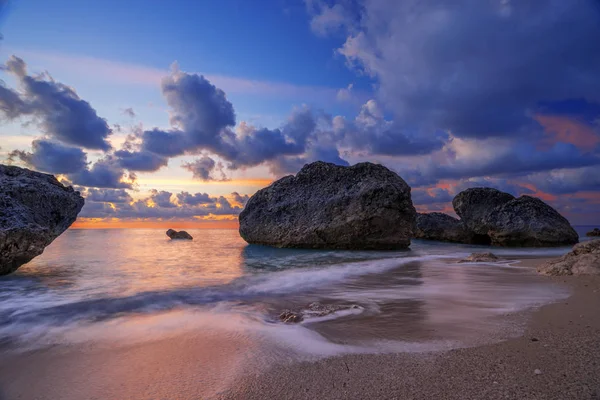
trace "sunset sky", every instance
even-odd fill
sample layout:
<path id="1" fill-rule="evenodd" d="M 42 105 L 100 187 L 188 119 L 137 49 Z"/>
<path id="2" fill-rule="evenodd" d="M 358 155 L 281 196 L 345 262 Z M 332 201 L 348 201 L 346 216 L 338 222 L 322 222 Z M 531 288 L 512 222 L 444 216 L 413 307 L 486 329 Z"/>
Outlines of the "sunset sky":
<path id="1" fill-rule="evenodd" d="M 206 1 L 115 0 L 95 1 L 67 0 L 0 0 L 1 63 L 0 78 L 0 161 L 54 174 L 82 191 L 87 200 L 78 222 L 78 227 L 236 227 L 238 214 L 248 197 L 277 178 L 297 172 L 305 163 L 320 160 L 346 165 L 364 161 L 380 162 L 398 173 L 411 185 L 413 200 L 419 211 L 452 211 L 450 201 L 461 189 L 488 185 L 517 195 L 528 194 L 540 197 L 563 213 L 573 224 L 600 224 L 600 2 L 593 0 L 459 0 L 343 0 L 336 3 L 324 0 Z"/>

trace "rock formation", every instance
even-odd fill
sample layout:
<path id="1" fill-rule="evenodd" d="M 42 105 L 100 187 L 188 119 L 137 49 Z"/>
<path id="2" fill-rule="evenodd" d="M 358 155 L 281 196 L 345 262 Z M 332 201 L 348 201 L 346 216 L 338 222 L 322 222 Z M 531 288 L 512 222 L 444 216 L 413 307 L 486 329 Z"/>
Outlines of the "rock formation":
<path id="1" fill-rule="evenodd" d="M 193 240 L 193 238 L 190 234 L 185 231 L 176 231 L 172 229 L 169 229 L 166 233 L 167 236 L 173 240 L 181 240 L 179 239 L 186 240 Z"/>
<path id="2" fill-rule="evenodd" d="M 476 235 L 476 242 L 500 246 L 529 247 L 547 247 L 568 245 L 578 243 L 578 235 L 566 219 L 555 210 L 540 199 L 525 195 L 517 198 L 509 194 L 490 188 L 472 188 L 459 193 L 453 200 L 453 206 L 465 227 Z"/>
<path id="3" fill-rule="evenodd" d="M 528 247 L 547 247 L 577 244 L 579 236 L 566 219 L 555 210 L 540 199 L 524 195 L 493 209 L 488 215 L 483 218 L 482 225 L 487 227 L 492 244 L 503 246 Z"/>
<path id="4" fill-rule="evenodd" d="M 488 229 L 482 222 L 487 215 L 494 209 L 514 199 L 514 196 L 492 188 L 471 188 L 461 192 L 455 196 L 452 202 L 454 210 L 468 230 L 480 235 L 488 235 Z"/>
<path id="5" fill-rule="evenodd" d="M 415 228 L 416 212 L 411 200 L 410 188 L 402 178 L 382 165 L 362 163 L 347 167 L 321 162 L 314 162 L 303 167 L 296 175 L 282 178 L 252 196 L 239 216 L 240 234 L 248 243 L 284 247 L 334 249 L 400 249 L 408 247 Z"/>
<path id="6" fill-rule="evenodd" d="M 418 214 L 415 233 L 415 238 L 421 239 L 462 243 L 477 243 L 477 235 L 467 230 L 463 223 L 457 219 L 449 215 L 438 212 L 431 212 L 433 213 Z"/>
<path id="7" fill-rule="evenodd" d="M 544 263 L 537 267 L 538 274 L 555 276 L 570 275 L 600 275 L 600 240 L 591 240 L 580 243 L 574 246 L 572 251 L 557 259 Z"/>
<path id="8" fill-rule="evenodd" d="M 459 261 L 459 263 L 478 262 L 495 262 L 499 260 L 499 259 L 495 254 L 488 252 L 484 252 L 486 253 L 472 253 L 471 255 L 464 259 Z"/>
<path id="9" fill-rule="evenodd" d="M 600 229 L 598 228 L 594 228 L 593 230 L 586 233 L 586 236 L 591 237 L 596 237 L 600 236 Z"/>
<path id="10" fill-rule="evenodd" d="M 45 248 L 75 221 L 84 204 L 84 199 L 71 187 L 65 187 L 54 176 L 36 172 L 13 166 L 0 165 L 0 275 L 12 273 L 20 267 L 42 253 Z"/>

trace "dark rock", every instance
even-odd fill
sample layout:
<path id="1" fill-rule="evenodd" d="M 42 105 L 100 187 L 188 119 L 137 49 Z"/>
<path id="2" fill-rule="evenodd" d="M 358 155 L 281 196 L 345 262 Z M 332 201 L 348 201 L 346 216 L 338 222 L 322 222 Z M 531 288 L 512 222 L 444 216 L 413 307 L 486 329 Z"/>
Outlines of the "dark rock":
<path id="1" fill-rule="evenodd" d="M 586 233 L 586 236 L 591 237 L 596 237 L 600 236 L 600 229 L 598 228 L 594 228 L 593 230 Z"/>
<path id="2" fill-rule="evenodd" d="M 176 231 L 172 229 L 169 229 L 166 233 L 167 236 L 173 240 L 183 239 L 184 240 L 193 240 L 193 238 L 190 234 L 185 231 Z"/>
<path id="3" fill-rule="evenodd" d="M 572 251 L 559 258 L 542 264 L 537 267 L 538 274 L 554 276 L 571 275 L 600 275 L 600 240 L 591 240 L 580 243 L 574 246 Z"/>
<path id="4" fill-rule="evenodd" d="M 471 255 L 464 259 L 459 261 L 460 263 L 475 262 L 495 262 L 499 260 L 499 259 L 495 254 L 488 252 L 484 252 L 486 253 L 472 253 Z"/>
<path id="5" fill-rule="evenodd" d="M 452 204 L 455 211 L 460 218 L 462 222 L 468 230 L 480 235 L 488 235 L 488 229 L 482 222 L 492 210 L 499 206 L 503 205 L 509 201 L 514 199 L 514 196 L 492 188 L 471 188 L 457 194 L 453 199 Z"/>
<path id="6" fill-rule="evenodd" d="M 314 162 L 303 167 L 296 176 L 287 176 L 259 191 L 251 197 L 239 217 L 241 237 L 249 243 L 282 247 L 336 249 L 400 249 L 408 247 L 415 228 L 416 212 L 411 200 L 410 188 L 402 178 L 382 165 L 362 163 L 347 167 L 321 162 Z"/>
<path id="7" fill-rule="evenodd" d="M 433 213 L 418 214 L 415 234 L 415 238 L 421 239 L 462 243 L 477 243 L 477 235 L 467 230 L 462 222 L 452 216 L 438 212 L 431 212 Z"/>
<path id="8" fill-rule="evenodd" d="M 577 244 L 579 237 L 568 221 L 555 210 L 540 199 L 524 195 L 495 208 L 483 220 L 483 226 L 488 226 L 488 234 L 493 245 L 521 247 L 547 247 Z"/>
<path id="9" fill-rule="evenodd" d="M 476 239 L 478 243 L 501 246 L 524 247 L 547 247 L 568 245 L 578 243 L 578 235 L 566 219 L 555 210 L 540 199 L 529 196 L 516 197 L 491 188 L 472 188 L 459 193 L 453 200 L 454 209 L 467 229 L 478 235 Z"/>
<path id="10" fill-rule="evenodd" d="M 285 310 L 280 313 L 279 318 L 282 322 L 287 323 L 297 323 L 302 322 L 303 318 L 302 314 L 288 310 Z"/>
<path id="11" fill-rule="evenodd" d="M 54 176 L 36 172 L 13 166 L 0 165 L 0 275 L 12 273 L 20 267 L 42 253 L 45 248 L 75 221 L 84 204 L 84 199 L 71 187 L 65 187 Z"/>

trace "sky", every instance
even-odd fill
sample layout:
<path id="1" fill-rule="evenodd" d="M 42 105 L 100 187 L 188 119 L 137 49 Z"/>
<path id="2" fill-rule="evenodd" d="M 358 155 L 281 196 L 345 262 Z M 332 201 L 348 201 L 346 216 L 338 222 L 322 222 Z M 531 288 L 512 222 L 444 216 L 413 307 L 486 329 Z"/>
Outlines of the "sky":
<path id="1" fill-rule="evenodd" d="M 535 195 L 552 205 L 576 225 L 600 224 L 600 0 L 454 0 L 264 0 L 259 3 L 241 0 L 202 1 L 114 0 L 91 2 L 76 0 L 0 0 L 0 161 L 56 175 L 87 197 L 77 227 L 237 227 L 237 216 L 251 195 L 282 176 L 296 173 L 306 163 L 321 160 L 346 166 L 365 161 L 380 163 L 397 172 L 411 185 L 413 201 L 420 212 L 452 212 L 451 199 L 463 189 L 480 186 L 494 187 L 515 195 Z"/>

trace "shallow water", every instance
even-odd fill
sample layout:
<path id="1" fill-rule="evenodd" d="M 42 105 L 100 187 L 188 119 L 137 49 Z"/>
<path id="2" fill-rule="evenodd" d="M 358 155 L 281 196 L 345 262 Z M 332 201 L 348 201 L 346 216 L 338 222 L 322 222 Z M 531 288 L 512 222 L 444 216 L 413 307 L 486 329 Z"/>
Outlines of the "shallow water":
<path id="1" fill-rule="evenodd" d="M 195 241 L 170 241 L 161 230 L 69 230 L 46 249 L 45 253 L 12 275 L 0 278 L 0 342 L 5 351 L 19 350 L 86 342 L 97 343 L 132 342 L 157 339 L 184 331 L 216 332 L 223 335 L 256 337 L 285 351 L 318 355 L 329 355 L 343 352 L 416 351 L 465 346 L 502 339 L 518 333 L 518 325 L 496 317 L 552 302 L 566 296 L 565 289 L 549 283 L 515 261 L 502 264 L 460 264 L 450 261 L 477 251 L 485 251 L 485 247 L 414 241 L 410 250 L 395 252 L 363 252 L 278 249 L 247 245 L 234 230 L 192 230 Z M 282 309 L 300 309 L 313 301 L 344 305 L 357 304 L 359 308 L 319 318 L 308 318 L 299 325 L 290 326 L 278 323 L 277 316 Z M 496 254 L 509 258 L 536 256 L 557 256 L 569 250 L 561 249 L 493 249 Z"/>

